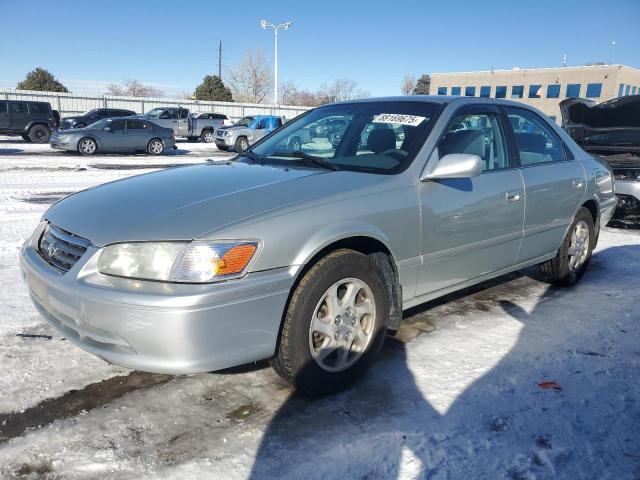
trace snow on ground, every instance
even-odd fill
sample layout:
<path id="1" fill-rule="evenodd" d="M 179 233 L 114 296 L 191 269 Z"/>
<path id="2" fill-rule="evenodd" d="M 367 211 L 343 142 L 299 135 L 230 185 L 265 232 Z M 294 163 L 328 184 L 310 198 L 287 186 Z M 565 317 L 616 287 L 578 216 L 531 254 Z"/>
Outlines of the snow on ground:
<path id="1" fill-rule="evenodd" d="M 640 232 L 604 229 L 589 271 L 578 287 L 557 290 L 540 281 L 535 268 L 512 274 L 405 312 L 405 324 L 395 339 L 388 340 L 381 358 L 363 381 L 347 392 L 319 400 L 304 398 L 285 386 L 264 363 L 216 373 L 179 377 L 145 374 L 111 366 L 74 347 L 46 326 L 32 307 L 18 269 L 17 251 L 49 204 L 62 195 L 89 186 L 168 165 L 200 162 L 219 155 L 211 145 L 181 143 L 177 154 L 158 157 L 113 155 L 90 158 L 52 152 L 46 147 L 0 138 L 0 478 L 256 478 L 420 478 L 451 479 L 638 478 L 640 474 L 640 387 L 638 383 L 640 362 L 638 295 L 640 288 Z M 20 337 L 15 334 L 52 336 L 40 338 Z"/>

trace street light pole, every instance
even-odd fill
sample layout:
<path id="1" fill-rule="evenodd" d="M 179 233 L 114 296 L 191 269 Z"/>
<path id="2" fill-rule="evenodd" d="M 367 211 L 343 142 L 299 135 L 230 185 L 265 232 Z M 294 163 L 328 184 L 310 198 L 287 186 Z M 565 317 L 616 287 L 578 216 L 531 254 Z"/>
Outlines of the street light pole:
<path id="1" fill-rule="evenodd" d="M 292 21 L 276 25 L 270 23 L 263 19 L 260 23 L 261 27 L 266 30 L 270 27 L 274 29 L 274 45 L 275 43 L 274 59 L 274 106 L 277 106 L 278 102 L 278 29 L 283 28 L 281 29 L 286 30 L 291 27 Z"/>

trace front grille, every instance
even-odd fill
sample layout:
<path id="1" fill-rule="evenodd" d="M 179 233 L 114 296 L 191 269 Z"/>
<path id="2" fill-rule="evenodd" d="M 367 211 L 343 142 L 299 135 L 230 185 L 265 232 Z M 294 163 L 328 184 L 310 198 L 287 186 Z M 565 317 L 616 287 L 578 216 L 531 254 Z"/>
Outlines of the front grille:
<path id="1" fill-rule="evenodd" d="M 90 245 L 90 241 L 59 228 L 48 223 L 40 239 L 38 247 L 39 253 L 49 264 L 65 272 L 71 269 L 76 262 L 80 259 Z"/>

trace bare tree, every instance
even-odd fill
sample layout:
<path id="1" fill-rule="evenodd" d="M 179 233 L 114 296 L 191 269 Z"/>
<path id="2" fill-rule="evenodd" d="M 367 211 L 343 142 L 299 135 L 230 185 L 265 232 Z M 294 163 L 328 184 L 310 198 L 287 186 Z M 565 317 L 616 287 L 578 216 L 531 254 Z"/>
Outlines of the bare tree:
<path id="1" fill-rule="evenodd" d="M 359 88 L 359 84 L 357 81 L 348 79 L 338 79 L 329 84 L 322 84 L 317 94 L 319 99 L 320 104 L 332 103 L 335 102 L 369 97 L 370 93 Z"/>
<path id="2" fill-rule="evenodd" d="M 402 95 L 411 95 L 415 89 L 416 83 L 416 77 L 411 74 L 406 74 L 402 82 L 401 87 L 401 91 Z"/>
<path id="3" fill-rule="evenodd" d="M 107 90 L 108 94 L 116 96 L 150 97 L 160 97 L 164 96 L 164 91 L 150 85 L 146 85 L 137 80 L 127 79 L 123 85 L 112 84 L 108 85 Z"/>
<path id="4" fill-rule="evenodd" d="M 273 78 L 270 66 L 261 50 L 257 50 L 255 53 L 248 51 L 238 65 L 227 74 L 227 83 L 232 92 L 234 100 L 238 102 L 261 103 L 265 101 L 273 91 Z"/>

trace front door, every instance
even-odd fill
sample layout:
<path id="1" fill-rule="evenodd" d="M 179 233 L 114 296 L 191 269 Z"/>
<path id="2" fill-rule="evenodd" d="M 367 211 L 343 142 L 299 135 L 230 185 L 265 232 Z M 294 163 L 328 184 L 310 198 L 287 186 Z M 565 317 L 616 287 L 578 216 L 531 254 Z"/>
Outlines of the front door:
<path id="1" fill-rule="evenodd" d="M 481 175 L 471 178 L 428 181 L 419 183 L 422 223 L 422 237 L 421 246 L 422 262 L 416 294 L 418 296 L 434 292 L 512 266 L 515 262 L 521 242 L 524 216 L 524 189 L 522 177 L 509 151 L 501 114 L 497 107 L 488 105 L 472 105 L 460 108 L 454 115 L 432 155 L 430 162 L 438 160 L 448 154 L 461 153 L 478 155 L 482 159 L 483 167 Z"/>
<path id="2" fill-rule="evenodd" d="M 552 253 L 558 248 L 573 217 L 586 188 L 586 179 L 585 172 L 580 162 L 570 156 L 561 139 L 547 122 L 534 112 L 522 108 L 507 107 L 506 111 L 517 150 L 526 192 L 526 203 L 523 244 L 518 257 L 518 263 L 534 259 Z"/>
<path id="3" fill-rule="evenodd" d="M 119 150 L 126 149 L 127 142 L 126 139 L 126 121 L 123 119 L 117 119 L 110 122 L 108 126 L 109 130 L 103 131 L 101 136 L 102 144 L 102 148 L 106 150 Z"/>

